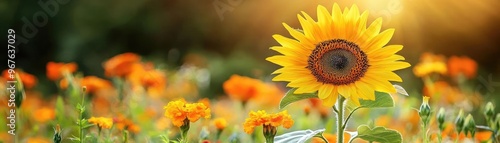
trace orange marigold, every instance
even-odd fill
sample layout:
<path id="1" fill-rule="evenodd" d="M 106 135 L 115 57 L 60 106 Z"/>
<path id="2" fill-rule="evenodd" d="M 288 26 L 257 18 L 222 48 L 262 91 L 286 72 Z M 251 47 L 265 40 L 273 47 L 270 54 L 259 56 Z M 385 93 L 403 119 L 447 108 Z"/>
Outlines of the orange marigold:
<path id="1" fill-rule="evenodd" d="M 202 117 L 207 119 L 211 116 L 209 107 L 202 103 L 187 103 L 184 99 L 180 99 L 178 100 L 169 102 L 164 108 L 166 110 L 164 115 L 168 118 L 170 118 L 175 126 L 180 127 L 184 124 L 184 120 L 187 119 L 192 122 L 195 122 Z"/>
<path id="2" fill-rule="evenodd" d="M 438 73 L 443 75 L 447 73 L 447 69 L 445 61 L 445 57 L 442 55 L 435 55 L 431 53 L 425 53 L 421 55 L 420 59 L 420 63 L 414 66 L 413 71 L 415 75 L 419 77 L 423 77 L 432 73 Z"/>
<path id="3" fill-rule="evenodd" d="M 475 77 L 476 76 L 477 68 L 478 65 L 477 64 L 474 60 L 469 58 L 470 57 L 462 56 L 453 56 L 449 58 L 448 63 L 448 72 L 450 76 L 455 77 L 459 76 L 461 74 L 470 79 Z"/>
<path id="4" fill-rule="evenodd" d="M 74 63 L 64 63 L 48 62 L 46 68 L 47 71 L 46 72 L 47 78 L 54 81 L 59 79 L 63 77 L 63 73 L 66 72 L 72 73 L 76 71 L 77 69 L 77 65 Z"/>
<path id="5" fill-rule="evenodd" d="M 274 127 L 277 127 L 282 125 L 283 127 L 288 129 L 289 128 L 294 124 L 294 122 L 291 117 L 288 113 L 287 110 L 277 113 L 273 114 L 267 114 L 265 110 L 260 110 L 256 112 L 252 111 L 249 113 L 249 117 L 245 120 L 244 125 L 244 131 L 249 134 L 251 134 L 256 126 L 265 125 L 267 126 L 270 125 Z"/>
<path id="6" fill-rule="evenodd" d="M 112 127 L 113 123 L 113 119 L 109 118 L 101 117 L 90 117 L 92 118 L 88 119 L 89 123 L 91 123 L 98 126 L 99 128 L 103 128 L 110 129 Z"/>
<path id="7" fill-rule="evenodd" d="M 35 86 L 37 82 L 37 78 L 35 76 L 25 72 L 21 70 L 15 69 L 13 74 L 12 75 L 18 74 L 20 79 L 23 84 L 24 88 L 30 89 L 34 87 Z M 3 78 L 7 79 L 8 80 L 13 80 L 13 78 L 11 78 L 10 74 L 8 69 L 5 69 L 2 74 Z"/>
<path id="8" fill-rule="evenodd" d="M 256 97 L 260 94 L 263 83 L 259 80 L 243 76 L 236 75 L 232 75 L 228 80 L 223 83 L 223 88 L 226 93 L 227 94 L 233 99 L 239 100 L 245 102 L 252 98 Z"/>
<path id="9" fill-rule="evenodd" d="M 38 108 L 33 112 L 32 113 L 32 117 L 36 122 L 41 123 L 45 123 L 54 119 L 56 115 L 55 110 L 53 107 L 40 107 L 42 108 Z"/>
<path id="10" fill-rule="evenodd" d="M 120 130 L 127 130 L 131 132 L 136 134 L 140 132 L 141 129 L 140 128 L 138 125 L 134 124 L 135 123 L 131 120 L 122 115 L 116 116 L 118 117 L 113 118 L 113 123 L 114 123 L 116 128 Z"/>
<path id="11" fill-rule="evenodd" d="M 214 123 L 215 127 L 219 130 L 223 130 L 227 125 L 227 121 L 223 118 L 218 118 L 214 120 Z"/>
<path id="12" fill-rule="evenodd" d="M 134 64 L 140 61 L 140 57 L 136 54 L 132 53 L 125 53 L 114 56 L 103 64 L 105 72 L 105 75 L 111 77 L 124 77 L 131 73 L 133 68 Z"/>
<path id="13" fill-rule="evenodd" d="M 89 93 L 94 93 L 97 91 L 104 89 L 108 89 L 112 88 L 112 84 L 110 81 L 94 76 L 87 76 L 79 80 L 80 86 L 85 86 L 86 88 L 86 92 Z M 68 79 L 62 79 L 60 82 L 60 86 L 62 89 L 66 89 L 67 88 L 69 84 L 67 80 Z"/>

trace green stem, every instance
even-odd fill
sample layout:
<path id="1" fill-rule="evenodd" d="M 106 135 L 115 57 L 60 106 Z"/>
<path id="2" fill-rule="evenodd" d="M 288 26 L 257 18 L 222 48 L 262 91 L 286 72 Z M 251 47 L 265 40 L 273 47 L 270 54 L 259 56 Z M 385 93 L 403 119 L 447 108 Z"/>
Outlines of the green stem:
<path id="1" fill-rule="evenodd" d="M 438 132 L 438 143 L 441 143 L 442 141 L 442 133 L 440 129 Z"/>
<path id="2" fill-rule="evenodd" d="M 362 106 L 361 106 L 359 107 L 358 107 L 352 110 L 349 114 L 344 122 L 343 126 L 341 127 L 345 129 L 347 124 L 351 117 L 353 113 L 359 109 L 361 109 Z"/>
<path id="3" fill-rule="evenodd" d="M 344 139 L 343 138 L 344 126 L 343 128 L 344 112 L 344 102 L 345 98 L 339 95 L 337 101 L 337 119 L 337 143 L 343 143 Z"/>
<path id="4" fill-rule="evenodd" d="M 320 138 L 326 143 L 328 143 L 328 140 L 325 138 L 324 137 L 322 134 L 317 134 L 313 137 L 317 137 Z"/>
<path id="5" fill-rule="evenodd" d="M 99 141 L 102 129 L 101 127 L 98 127 L 98 132 L 97 141 Z"/>
<path id="6" fill-rule="evenodd" d="M 423 143 L 428 143 L 427 132 L 427 125 L 426 127 L 425 122 L 423 126 L 423 131 L 422 135 Z"/>

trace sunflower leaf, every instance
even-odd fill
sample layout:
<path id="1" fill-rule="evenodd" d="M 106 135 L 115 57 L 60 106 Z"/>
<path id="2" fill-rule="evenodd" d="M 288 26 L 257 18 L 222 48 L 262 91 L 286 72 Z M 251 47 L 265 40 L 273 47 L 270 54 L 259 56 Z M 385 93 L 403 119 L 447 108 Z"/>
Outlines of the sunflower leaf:
<path id="1" fill-rule="evenodd" d="M 351 138 L 349 142 L 352 142 L 354 139 L 359 138 L 367 141 L 374 142 L 394 143 L 400 143 L 402 142 L 402 138 L 401 134 L 397 131 L 396 130 L 388 129 L 387 128 L 378 126 L 378 127 L 371 128 L 367 125 L 362 125 L 358 127 L 357 132 L 355 132 L 351 133 Z"/>
<path id="2" fill-rule="evenodd" d="M 292 103 L 303 99 L 312 98 L 318 98 L 317 94 L 315 93 L 298 94 L 294 94 L 294 93 L 296 90 L 296 88 L 292 88 L 294 89 L 290 89 L 281 100 L 279 105 L 280 109 L 282 109 L 288 105 Z"/>
<path id="3" fill-rule="evenodd" d="M 314 130 L 307 129 L 309 130 L 303 130 L 295 131 L 283 134 L 275 137 L 274 139 L 275 143 L 286 143 L 290 142 L 299 143 L 303 143 L 310 139 L 311 138 L 317 135 L 321 135 L 325 130 L 325 129 Z"/>
<path id="4" fill-rule="evenodd" d="M 390 94 L 382 92 L 375 92 L 375 100 L 359 100 L 361 106 L 357 106 L 352 102 L 349 101 L 351 100 L 348 100 L 347 107 L 351 111 L 357 108 L 381 108 L 390 107 L 394 107 L 394 102 L 392 97 Z"/>

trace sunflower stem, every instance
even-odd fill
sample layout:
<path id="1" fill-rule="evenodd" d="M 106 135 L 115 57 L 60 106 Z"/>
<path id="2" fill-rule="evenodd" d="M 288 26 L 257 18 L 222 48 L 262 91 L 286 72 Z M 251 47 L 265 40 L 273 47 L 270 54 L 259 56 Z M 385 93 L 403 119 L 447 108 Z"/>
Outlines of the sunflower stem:
<path id="1" fill-rule="evenodd" d="M 343 140 L 344 135 L 343 137 L 344 128 L 343 124 L 344 118 L 344 104 L 345 98 L 339 95 L 337 101 L 337 134 L 337 143 L 343 143 L 344 139 Z"/>

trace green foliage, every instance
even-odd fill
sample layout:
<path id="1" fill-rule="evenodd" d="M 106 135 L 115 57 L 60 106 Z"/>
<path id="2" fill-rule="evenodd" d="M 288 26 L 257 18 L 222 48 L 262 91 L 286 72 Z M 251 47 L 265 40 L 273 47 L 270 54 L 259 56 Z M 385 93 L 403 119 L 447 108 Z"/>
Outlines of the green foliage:
<path id="1" fill-rule="evenodd" d="M 279 108 L 282 109 L 288 105 L 294 102 L 305 99 L 312 98 L 317 98 L 317 94 L 316 93 L 298 94 L 294 94 L 295 90 L 296 91 L 295 87 L 294 89 L 290 89 L 281 100 L 280 103 Z"/>
<path id="2" fill-rule="evenodd" d="M 382 92 L 375 92 L 375 100 L 361 100 L 360 98 L 360 102 L 361 106 L 358 106 L 356 105 L 352 102 L 348 102 L 346 108 L 352 111 L 358 108 L 379 108 L 394 107 L 394 102 L 392 97 L 390 94 Z"/>
<path id="3" fill-rule="evenodd" d="M 400 143 L 402 142 L 402 138 L 401 134 L 397 131 L 396 130 L 388 129 L 384 127 L 377 127 L 371 128 L 367 125 L 362 125 L 358 127 L 357 132 L 351 133 L 352 136 L 349 142 L 351 142 L 355 139 L 358 138 L 371 142 L 391 143 Z"/>
<path id="4" fill-rule="evenodd" d="M 313 130 L 315 131 L 311 130 L 307 129 L 309 130 L 303 130 L 295 131 L 283 134 L 284 135 L 277 136 L 274 138 L 275 142 L 276 143 L 288 143 L 292 142 L 297 143 L 303 143 L 315 136 L 320 135 L 325 131 L 325 129 Z"/>

